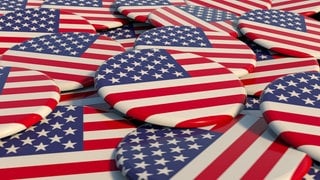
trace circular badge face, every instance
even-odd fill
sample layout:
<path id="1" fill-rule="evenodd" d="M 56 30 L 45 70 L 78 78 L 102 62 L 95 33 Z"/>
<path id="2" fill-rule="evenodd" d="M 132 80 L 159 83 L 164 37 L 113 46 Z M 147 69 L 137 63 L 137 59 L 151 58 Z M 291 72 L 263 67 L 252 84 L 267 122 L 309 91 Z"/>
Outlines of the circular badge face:
<path id="1" fill-rule="evenodd" d="M 126 17 L 122 15 L 115 11 L 114 7 L 112 6 L 114 0 L 100 0 L 88 1 L 84 2 L 83 0 L 63 0 L 65 1 L 57 0 L 46 0 L 41 7 L 46 8 L 59 9 L 71 12 L 81 16 L 86 19 L 98 30 L 105 29 L 120 27 L 128 22 Z"/>
<path id="2" fill-rule="evenodd" d="M 320 73 L 316 72 L 307 72 L 305 73 L 300 73 L 288 75 L 278 79 L 269 84 L 264 91 L 261 98 L 261 109 L 263 112 L 265 118 L 272 130 L 288 143 L 296 148 L 309 154 L 315 160 L 320 161 L 320 146 L 319 142 L 320 138 L 319 130 L 320 108 Z"/>
<path id="3" fill-rule="evenodd" d="M 49 114 L 55 107 L 58 103 L 60 96 L 60 90 L 52 79 L 46 75 L 40 72 L 26 69 L 11 67 L 0 67 L 0 138 L 10 136 L 27 128 L 38 122 Z"/>
<path id="4" fill-rule="evenodd" d="M 305 72 L 312 71 L 319 72 L 319 65 L 316 58 L 287 58 L 281 58 L 273 60 L 257 61 L 255 69 L 251 73 L 240 78 L 243 83 L 248 95 L 260 96 L 261 93 L 269 83 L 283 76 L 294 73 Z"/>
<path id="5" fill-rule="evenodd" d="M 183 0 L 159 0 L 155 1 L 149 0 L 130 0 L 132 1 L 124 0 L 114 0 L 114 5 L 117 11 L 126 16 L 136 21 L 141 22 L 147 22 L 148 20 L 148 16 L 150 12 L 158 8 L 175 5 L 185 5 L 185 1 Z"/>
<path id="6" fill-rule="evenodd" d="M 103 35 L 84 33 L 61 33 L 57 34 L 51 34 L 39 37 L 26 41 L 11 48 L 3 54 L 0 64 L 7 66 L 21 67 L 25 67 L 43 72 L 55 80 L 62 92 L 63 91 L 73 90 L 94 85 L 93 79 L 97 68 L 107 59 L 115 55 L 125 51 L 121 44 Z"/>
<path id="7" fill-rule="evenodd" d="M 28 179 L 30 178 L 51 179 L 69 178 L 74 179 L 86 179 L 89 177 L 95 179 L 119 179 L 123 178 L 121 174 L 116 167 L 113 154 L 115 149 L 120 141 L 130 132 L 137 128 L 135 125 L 114 113 L 97 110 L 93 108 L 69 105 L 67 106 L 57 106 L 51 114 L 50 114 L 38 124 L 33 126 L 18 134 L 9 138 L 1 139 L 0 159 L 7 163 L 0 163 L 0 168 L 3 173 L 2 179 Z M 26 170 L 37 167 L 43 171 L 30 172 Z"/>
<path id="8" fill-rule="evenodd" d="M 272 0 L 272 9 L 277 9 L 281 10 L 288 11 L 301 14 L 306 16 L 310 16 L 319 12 L 320 10 L 320 1 L 316 0 Z"/>
<path id="9" fill-rule="evenodd" d="M 9 12 L 12 12 L 18 10 L 22 10 L 30 8 L 38 8 L 42 5 L 43 1 L 44 0 L 1 0 L 0 3 L 0 15 L 3 15 Z"/>
<path id="10" fill-rule="evenodd" d="M 234 37 L 238 37 L 239 33 L 235 24 L 238 18 L 235 14 L 225 11 L 199 6 L 184 5 L 182 6 L 169 6 L 157 9 L 151 12 L 148 17 L 151 24 L 157 27 L 166 26 L 188 26 L 197 27 L 208 31 L 208 30 L 228 33 L 229 34 Z"/>
<path id="11" fill-rule="evenodd" d="M 112 106 L 117 110 L 131 117 L 139 120 L 161 125 L 175 127 L 195 127 L 226 122 L 235 117 L 242 108 L 246 97 L 246 93 L 238 77 L 221 65 L 210 60 L 194 54 L 158 49 L 146 49 L 129 51 L 115 56 L 107 60 L 98 70 L 96 76 L 96 86 L 100 95 Z"/>
<path id="12" fill-rule="evenodd" d="M 141 34 L 137 39 L 135 43 L 135 49 L 157 48 L 162 49 L 176 50 L 186 52 L 191 52 L 198 55 L 205 57 L 221 64 L 238 76 L 243 76 L 253 71 L 256 61 L 256 57 L 253 51 L 243 42 L 224 33 L 211 31 L 206 31 L 199 28 L 187 26 L 164 26 L 166 27 L 155 28 L 147 31 Z"/>
<path id="13" fill-rule="evenodd" d="M 86 20 L 80 16 L 64 11 L 57 10 L 51 9 L 27 9 L 25 10 L 20 10 L 8 13 L 0 17 L 0 54 L 2 54 L 7 50 L 13 46 L 19 43 L 23 42 L 32 38 L 54 33 L 65 32 L 80 32 L 95 33 L 94 27 Z"/>
<path id="14" fill-rule="evenodd" d="M 238 22 L 239 27 L 241 32 L 250 39 L 256 43 L 264 47 L 286 55 L 298 57 L 308 57 L 312 56 L 317 58 L 320 57 L 320 32 L 319 30 L 320 26 L 320 22 L 310 18 L 295 13 L 278 10 L 254 10 L 241 16 Z"/>
<path id="15" fill-rule="evenodd" d="M 268 127 L 262 118 L 248 115 L 243 115 L 232 121 L 231 123 L 221 127 L 208 130 L 194 128 L 190 129 L 167 128 L 147 125 L 138 128 L 134 131 L 128 134 L 117 147 L 115 154 L 117 165 L 121 170 L 124 175 L 130 179 L 237 179 L 297 179 L 302 178 L 310 168 L 312 160 L 304 153 L 289 147 L 280 142 L 278 138 L 266 127 Z"/>
<path id="16" fill-rule="evenodd" d="M 257 0 L 253 1 L 243 0 L 230 1 L 222 0 L 186 0 L 187 5 L 195 5 L 218 9 L 231 12 L 238 15 L 241 15 L 251 10 L 258 9 L 269 9 L 271 8 L 272 0 Z"/>

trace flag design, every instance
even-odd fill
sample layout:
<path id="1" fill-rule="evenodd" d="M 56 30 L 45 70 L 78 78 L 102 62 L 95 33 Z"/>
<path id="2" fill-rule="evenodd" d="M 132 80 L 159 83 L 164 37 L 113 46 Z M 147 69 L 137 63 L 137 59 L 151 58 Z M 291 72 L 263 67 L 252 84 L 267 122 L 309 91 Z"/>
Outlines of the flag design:
<path id="1" fill-rule="evenodd" d="M 1 0 L 0 5 L 0 15 L 3 15 L 9 12 L 12 12 L 17 10 L 21 10 L 29 8 L 39 8 L 43 2 L 43 0 Z"/>
<path id="2" fill-rule="evenodd" d="M 291 58 L 281 58 L 273 60 L 263 61 L 257 61 L 255 69 L 247 75 L 240 77 L 240 79 L 243 83 L 248 95 L 260 96 L 262 92 L 266 87 L 270 83 L 278 78 L 282 77 L 282 76 L 294 73 L 314 71 L 315 72 L 319 72 L 319 65 L 316 58 Z"/>
<path id="3" fill-rule="evenodd" d="M 287 75 L 276 80 L 269 84 L 263 92 L 261 99 L 261 109 L 267 122 L 268 122 L 273 131 L 289 144 L 298 149 L 307 153 L 315 160 L 320 161 L 320 145 L 319 141 L 320 137 L 319 131 L 320 107 L 320 72 L 306 72 L 304 73 L 299 73 Z"/>
<path id="4" fill-rule="evenodd" d="M 213 124 L 230 120 L 239 112 L 242 107 L 245 100 L 246 94 L 240 81 L 235 75 L 219 64 L 210 60 L 194 54 L 181 52 L 173 52 L 161 49 L 145 49 L 128 51 L 108 59 L 98 70 L 95 78 L 96 82 L 96 87 L 100 96 L 115 109 L 135 119 L 161 125 L 176 127 L 195 127 Z"/>
<path id="5" fill-rule="evenodd" d="M 235 22 L 238 18 L 237 16 L 229 12 L 198 6 L 191 6 L 186 5 L 184 6 L 170 6 L 157 9 L 151 12 L 148 17 L 151 24 L 157 27 L 168 26 L 187 26 L 198 27 L 206 31 L 212 31 L 225 32 L 229 34 L 234 37 L 238 37 L 239 35 L 237 28 L 235 26 Z"/>
<path id="6" fill-rule="evenodd" d="M 113 6 L 113 0 L 93 0 L 84 2 L 83 0 L 63 0 L 65 1 L 57 0 L 45 0 L 41 7 L 44 8 L 60 9 L 63 10 L 68 11 L 83 17 L 98 30 L 105 29 L 114 28 L 119 27 L 127 23 L 127 18 L 116 11 Z"/>
<path id="7" fill-rule="evenodd" d="M 121 45 L 121 44 L 103 35 L 84 33 L 62 33 L 58 34 L 51 34 L 38 37 L 24 42 L 13 47 L 3 54 L 1 63 L 8 66 L 25 67 L 43 72 L 54 79 L 61 89 L 63 91 L 72 90 L 92 86 L 93 84 L 95 72 L 100 65 L 107 59 L 126 50 Z"/>
<path id="8" fill-rule="evenodd" d="M 319 162 L 314 161 L 313 165 L 310 169 L 308 173 L 302 178 L 305 180 L 316 180 L 320 178 L 320 171 Z"/>
<path id="9" fill-rule="evenodd" d="M 272 3 L 272 9 L 277 9 L 281 10 L 288 11 L 301 14 L 306 16 L 310 16 L 319 12 L 320 10 L 320 2 L 316 0 L 273 0 Z"/>
<path id="10" fill-rule="evenodd" d="M 125 0 L 115 0 L 114 2 L 114 6 L 117 10 L 117 11 L 126 16 L 138 22 L 148 22 L 148 15 L 154 10 L 162 7 L 176 5 L 184 5 L 186 4 L 184 0 L 159 0 L 155 1 L 145 0 L 133 0 L 129 1 Z"/>
<path id="11" fill-rule="evenodd" d="M 69 105 L 67 106 L 59 106 L 47 117 L 38 124 L 17 135 L 0 140 L 1 147 L 0 152 L 0 171 L 3 179 L 18 179 L 41 178 L 50 179 L 69 178 L 84 179 L 89 178 L 100 179 L 121 178 L 121 175 L 116 166 L 114 161 L 113 152 L 117 145 L 126 134 L 134 130 L 135 126 L 121 117 L 113 113 L 100 111 L 92 108 Z"/>
<path id="12" fill-rule="evenodd" d="M 263 118 L 247 115 L 240 115 L 227 125 L 213 128 L 209 130 L 197 129 L 172 129 L 164 127 L 150 126 L 143 126 L 128 134 L 121 142 L 117 148 L 116 153 L 116 158 L 117 166 L 121 169 L 122 173 L 130 179 L 270 179 L 275 179 L 280 178 L 289 179 L 302 178 L 310 168 L 312 160 L 304 153 L 296 150 L 285 145 L 269 130 Z"/>
<path id="13" fill-rule="evenodd" d="M 249 11 L 256 9 L 269 9 L 271 8 L 272 0 L 233 0 L 229 1 L 221 0 L 186 0 L 187 5 L 194 5 L 207 7 L 215 9 L 218 9 L 226 11 L 231 12 L 237 15 L 241 15 Z"/>
<path id="14" fill-rule="evenodd" d="M 192 53 L 211 59 L 211 60 L 219 63 L 227 68 L 239 77 L 247 74 L 253 71 L 256 61 L 256 57 L 253 51 L 244 43 L 237 39 L 232 37 L 227 34 L 219 32 L 209 31 L 205 31 L 201 29 L 196 27 L 184 26 L 166 26 L 149 30 L 141 34 L 137 39 L 134 47 L 137 49 L 156 48 L 161 49 L 169 49 Z"/>
<path id="15" fill-rule="evenodd" d="M 121 27 L 104 31 L 100 31 L 97 33 L 101 34 L 106 35 L 112 39 L 113 39 L 120 43 L 126 50 L 130 50 L 133 49 L 134 43 L 137 37 L 142 33 L 150 29 L 154 28 L 154 26 L 153 26 L 148 23 L 146 23 L 132 22 Z"/>
<path id="16" fill-rule="evenodd" d="M 60 91 L 59 89 L 52 79 L 40 72 L 20 68 L 10 67 L 0 67 L 0 137 L 1 138 L 17 133 L 29 127 L 38 122 L 52 111 L 58 103 L 60 96 Z"/>
<path id="17" fill-rule="evenodd" d="M 95 33 L 94 27 L 90 24 L 83 18 L 79 16 L 64 11 L 49 9 L 27 9 L 25 10 L 20 10 L 8 13 L 0 17 L 0 54 L 2 54 L 7 50 L 13 46 L 22 42 L 30 39 L 36 37 L 49 34 L 61 32 L 63 33 L 68 32 L 82 32 Z"/>
<path id="18" fill-rule="evenodd" d="M 318 30 L 320 27 L 320 22 L 304 16 L 295 13 L 278 10 L 254 10 L 241 16 L 238 22 L 238 26 L 243 34 L 256 43 L 268 49 L 287 55 L 297 57 L 319 57 L 320 43 L 320 33 Z"/>

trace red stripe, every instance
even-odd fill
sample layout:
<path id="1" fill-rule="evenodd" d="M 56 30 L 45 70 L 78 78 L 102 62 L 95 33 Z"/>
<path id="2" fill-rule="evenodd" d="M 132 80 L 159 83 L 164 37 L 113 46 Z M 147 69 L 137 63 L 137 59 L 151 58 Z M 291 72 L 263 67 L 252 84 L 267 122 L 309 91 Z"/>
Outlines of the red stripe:
<path id="1" fill-rule="evenodd" d="M 59 32 L 61 33 L 72 32 L 76 32 L 91 33 L 96 33 L 96 31 L 95 31 L 93 26 L 92 25 L 92 29 L 80 29 L 70 28 L 72 29 L 64 28 L 59 28 Z M 72 26 L 71 24 L 70 26 Z"/>
<path id="2" fill-rule="evenodd" d="M 0 35 L 0 42 L 4 43 L 8 42 L 9 43 L 20 43 L 27 40 L 31 39 L 32 38 L 24 37 L 12 37 L 14 36 L 10 37 L 6 36 L 2 37 Z M 17 34 L 21 34 L 21 32 L 17 32 Z"/>
<path id="3" fill-rule="evenodd" d="M 298 2 L 294 2 L 287 1 L 283 2 L 276 2 L 271 5 L 276 9 L 278 8 L 278 6 L 284 5 L 288 6 L 285 8 L 281 8 L 282 10 L 289 11 L 300 10 L 306 8 L 311 8 L 317 6 L 319 6 L 320 4 L 320 2 L 316 1 L 317 2 L 311 2 L 305 1 L 304 4 L 301 4 L 300 2 L 302 1 L 299 1 L 299 4 L 298 6 L 297 4 Z M 286 5 L 291 5 L 289 6 Z"/>
<path id="4" fill-rule="evenodd" d="M 264 83 L 269 83 L 276 79 L 285 75 L 287 74 L 279 74 L 277 75 L 264 76 L 260 78 L 256 78 L 246 79 L 241 80 L 244 85 L 254 85 Z"/>
<path id="5" fill-rule="evenodd" d="M 214 68 L 216 69 L 206 69 L 198 70 L 188 71 L 188 74 L 192 77 L 196 77 L 207 76 L 212 75 L 227 74 L 231 72 L 225 68 L 218 68 L 220 69 Z"/>
<path id="6" fill-rule="evenodd" d="M 220 156 L 213 160 L 209 166 L 198 175 L 196 179 L 218 179 L 228 168 L 236 159 L 247 150 L 249 146 L 251 146 L 254 141 L 259 138 L 262 133 L 263 133 L 267 126 L 264 120 L 260 119 L 245 132 L 237 138 L 237 140 L 230 145 Z"/>
<path id="7" fill-rule="evenodd" d="M 171 112 L 187 110 L 198 108 L 211 107 L 224 105 L 229 104 L 238 103 L 244 100 L 245 99 L 245 95 L 229 95 L 231 96 L 221 97 L 202 99 L 179 102 L 163 104 L 153 105 L 141 107 L 132 108 L 125 113 L 129 116 L 134 117 L 138 119 L 144 120 L 153 115 L 158 114 Z"/>
<path id="8" fill-rule="evenodd" d="M 59 93 L 60 91 L 58 87 L 53 85 L 48 85 L 46 86 L 40 86 L 26 87 L 20 88 L 22 87 L 12 88 L 7 88 L 3 89 L 1 95 L 17 94 L 30 93 L 51 92 L 55 92 Z"/>
<path id="9" fill-rule="evenodd" d="M 286 69 L 300 67 L 304 67 L 314 65 L 318 65 L 317 60 L 315 59 L 309 59 L 311 60 L 298 61 L 294 61 L 294 60 L 291 62 L 281 63 L 281 60 L 279 60 L 279 63 L 275 64 L 268 65 L 264 65 L 260 66 L 258 61 L 256 68 L 255 67 L 254 72 L 264 72 L 269 71 L 282 69 Z"/>
<path id="10" fill-rule="evenodd" d="M 47 76 L 43 74 L 38 73 L 40 74 L 38 75 L 27 75 L 23 76 L 25 75 L 17 76 L 10 76 L 10 73 L 9 76 L 6 80 L 6 83 L 21 82 L 36 81 L 49 80 L 51 79 Z M 47 83 L 48 85 L 50 84 L 48 83 Z M 51 84 L 53 84 L 52 82 Z"/>
<path id="11" fill-rule="evenodd" d="M 109 139 L 92 140 L 86 140 L 84 144 L 84 149 L 87 150 L 91 150 L 108 149 L 115 149 L 121 141 L 124 138 L 107 138 Z"/>
<path id="12" fill-rule="evenodd" d="M 196 127 L 207 126 L 215 124 L 224 124 L 228 122 L 233 119 L 233 117 L 229 115 L 221 115 L 217 116 L 213 116 L 203 117 L 192 119 L 186 120 L 175 125 L 175 127 L 181 128 Z"/>
<path id="13" fill-rule="evenodd" d="M 223 21 L 213 22 L 209 23 L 216 27 L 223 32 L 227 32 L 228 33 L 233 37 L 238 37 L 238 33 L 232 25 L 233 21 L 231 20 L 227 20 Z M 207 29 L 210 30 L 210 28 Z"/>
<path id="14" fill-rule="evenodd" d="M 211 131 L 222 133 L 224 133 L 228 130 L 245 116 L 242 114 L 237 115 L 233 120 L 232 120 L 227 123 L 222 125 L 220 124 L 218 124 L 211 129 Z"/>
<path id="15" fill-rule="evenodd" d="M 24 114 L 20 115 L 8 115 L 4 116 L 0 115 L 0 124 L 13 123 L 23 124 L 25 127 L 29 127 L 39 122 L 39 120 L 43 119 L 44 118 L 37 114 Z"/>
<path id="16" fill-rule="evenodd" d="M 232 58 L 237 59 L 242 58 L 244 59 L 255 60 L 255 56 L 253 52 L 252 53 L 250 52 L 247 54 L 239 53 L 235 52 L 240 49 L 234 49 L 234 52 L 229 52 L 231 53 L 226 52 L 220 53 L 222 52 L 215 52 L 215 48 L 213 48 L 212 51 L 200 52 L 198 51 L 193 53 L 204 57 L 211 58 Z M 233 50 L 231 49 L 230 49 L 231 51 Z M 231 59 L 230 61 L 232 61 Z"/>
<path id="17" fill-rule="evenodd" d="M 84 127 L 84 131 L 91 131 L 106 130 L 123 129 L 127 128 L 131 128 L 134 126 L 131 123 L 125 120 L 118 120 L 106 121 L 100 120 L 102 121 L 96 122 L 85 123 Z M 108 118 L 107 116 L 106 119 Z"/>
<path id="18" fill-rule="evenodd" d="M 20 108 L 24 107 L 39 106 L 47 106 L 51 108 L 53 108 L 57 105 L 57 101 L 54 99 L 49 99 L 49 97 L 45 99 L 40 99 L 36 98 L 31 100 L 20 100 L 19 96 L 14 99 L 9 99 L 11 100 L 4 103 L 0 103 L 0 109 Z"/>
<path id="19" fill-rule="evenodd" d="M 187 57 L 184 59 L 177 59 L 176 61 L 181 65 L 188 65 L 197 64 L 208 63 L 212 63 L 213 61 L 207 58 L 200 57 L 192 58 L 187 58 Z M 170 50 L 166 51 L 171 54 L 175 52 L 171 50 Z"/>
<path id="20" fill-rule="evenodd" d="M 83 99 L 89 96 L 96 94 L 96 93 L 95 89 L 94 91 L 83 92 L 75 93 L 77 92 L 66 93 L 62 93 L 60 98 L 60 102 L 73 99 L 81 99 L 79 98 Z"/>
<path id="21" fill-rule="evenodd" d="M 299 123 L 303 124 L 308 125 L 320 126 L 320 124 L 319 117 L 304 115 L 306 114 L 297 114 L 293 112 L 288 113 L 286 112 L 276 111 L 272 110 L 268 110 L 263 113 L 266 118 L 266 120 L 269 124 L 270 123 L 274 120 L 272 119 L 281 119 L 281 121 L 291 122 L 295 123 Z"/>
<path id="22" fill-rule="evenodd" d="M 136 91 L 131 91 L 120 93 L 114 93 L 106 96 L 105 98 L 110 105 L 113 105 L 118 102 L 126 100 L 130 100 L 135 99 L 152 97 L 170 95 L 175 94 L 179 94 L 197 92 L 205 91 L 215 89 L 219 89 L 230 88 L 239 86 L 240 82 L 237 80 L 231 80 L 233 81 L 214 82 L 203 84 L 188 85 L 182 86 L 178 86 L 165 88 L 149 89 L 142 90 Z"/>
<path id="23" fill-rule="evenodd" d="M 320 136 L 315 135 L 311 134 L 308 134 L 308 132 L 304 133 L 295 132 L 288 130 L 289 131 L 282 132 L 280 135 L 280 137 L 293 147 L 298 148 L 301 146 L 307 145 L 311 145 L 319 147 L 320 145 L 320 140 L 319 142 Z"/>
<path id="24" fill-rule="evenodd" d="M 4 179 L 17 179 L 28 178 L 43 177 L 63 175 L 81 174 L 98 172 L 117 171 L 116 165 L 114 160 L 101 160 L 101 161 L 79 162 L 74 163 L 54 164 L 42 165 L 36 166 L 22 167 L 14 168 L 0 169 L 1 178 Z"/>
<path id="25" fill-rule="evenodd" d="M 307 173 L 310 169 L 310 166 L 311 168 L 313 162 L 311 158 L 310 157 L 306 155 L 302 161 L 296 169 L 297 170 L 293 173 L 292 178 L 294 180 L 301 180 Z"/>

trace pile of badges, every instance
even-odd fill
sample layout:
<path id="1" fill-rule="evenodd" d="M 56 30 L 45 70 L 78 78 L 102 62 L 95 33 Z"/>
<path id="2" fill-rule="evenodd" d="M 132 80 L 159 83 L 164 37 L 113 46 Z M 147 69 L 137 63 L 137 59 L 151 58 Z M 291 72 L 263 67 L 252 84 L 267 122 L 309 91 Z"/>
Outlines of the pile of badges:
<path id="1" fill-rule="evenodd" d="M 315 0 L 114 0 L 0 0 L 0 169 L 1 179 L 202 179 L 320 179 L 320 71 L 319 67 L 320 51 L 320 1 Z"/>

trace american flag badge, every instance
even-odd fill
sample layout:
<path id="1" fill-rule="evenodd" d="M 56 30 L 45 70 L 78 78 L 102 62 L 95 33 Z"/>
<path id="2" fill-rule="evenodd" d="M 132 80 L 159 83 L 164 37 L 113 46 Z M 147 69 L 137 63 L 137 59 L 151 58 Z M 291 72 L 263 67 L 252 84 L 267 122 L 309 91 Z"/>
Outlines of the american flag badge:
<path id="1" fill-rule="evenodd" d="M 311 158 L 303 152 L 293 149 L 282 143 L 280 139 L 267 128 L 268 127 L 263 118 L 247 115 L 239 115 L 227 125 L 205 129 L 194 128 L 190 129 L 172 128 L 148 125 L 142 126 L 130 133 L 121 141 L 116 150 L 115 155 L 116 164 L 124 175 L 130 179 L 222 179 L 301 179 L 308 171 L 312 162 Z"/>
<path id="2" fill-rule="evenodd" d="M 288 11 L 301 14 L 307 16 L 311 16 L 319 12 L 320 10 L 320 1 L 316 0 L 272 0 L 272 9 L 277 9 L 281 10 Z"/>
<path id="3" fill-rule="evenodd" d="M 54 81 L 46 75 L 40 72 L 27 69 L 12 67 L 0 66 L 0 134 L 0 138 L 3 138 L 19 132 L 35 124 L 50 113 L 58 104 L 60 97 L 60 90 Z"/>
<path id="4" fill-rule="evenodd" d="M 131 50 L 115 56 L 107 60 L 98 70 L 95 77 L 98 94 L 105 99 L 105 101 L 115 109 L 129 117 L 154 124 L 175 127 L 196 127 L 222 123 L 230 120 L 237 115 L 242 108 L 246 97 L 246 93 L 238 77 L 221 65 L 209 59 L 190 53 L 173 51 L 161 49 L 145 49 L 141 50 Z"/>
<path id="5" fill-rule="evenodd" d="M 167 6 L 180 5 L 186 5 L 185 0 L 158 0 L 154 1 L 150 0 L 130 0 L 132 1 L 124 0 L 114 0 L 114 4 L 113 4 L 116 10 L 122 14 L 138 22 L 148 22 L 148 15 L 155 9 Z"/>
<path id="6" fill-rule="evenodd" d="M 119 142 L 130 132 L 137 128 L 135 125 L 114 113 L 97 110 L 93 108 L 70 105 L 65 106 L 57 106 L 53 112 L 37 124 L 14 136 L 0 140 L 0 171 L 3 179 L 73 179 L 85 179 L 89 178 L 98 179 L 124 179 L 119 170 L 117 169 L 113 153 Z"/>
<path id="7" fill-rule="evenodd" d="M 44 0 L 1 0 L 0 3 L 0 16 L 5 14 L 9 12 L 12 12 L 18 10 L 23 10 L 29 8 L 39 8 L 42 4 Z"/>
<path id="8" fill-rule="evenodd" d="M 263 92 L 261 99 L 261 103 L 260 107 L 263 112 L 264 116 L 270 127 L 273 131 L 289 144 L 294 147 L 309 154 L 315 161 L 320 161 L 320 145 L 319 141 L 320 137 L 319 131 L 320 107 L 320 72 L 306 72 L 304 73 L 297 73 L 284 76 L 274 81 L 267 86 Z"/>
<path id="9" fill-rule="evenodd" d="M 319 72 L 319 65 L 316 58 L 310 57 L 312 58 L 302 58 L 289 57 L 285 58 L 281 58 L 272 60 L 262 61 L 257 61 L 255 69 L 247 75 L 240 77 L 240 79 L 243 83 L 248 95 L 260 96 L 262 92 L 266 87 L 270 83 L 278 78 L 289 74 L 296 73 L 313 71 L 315 72 Z"/>
<path id="10" fill-rule="evenodd" d="M 31 9 L 19 10 L 12 12 L 7 13 L 0 17 L 0 55 L 13 46 L 20 43 L 33 38 L 41 36 L 55 33 L 78 32 L 95 33 L 96 32 L 93 26 L 86 20 L 80 16 L 73 14 L 69 12 L 51 9 L 39 8 L 41 9 Z"/>
<path id="11" fill-rule="evenodd" d="M 117 41 L 127 50 L 133 49 L 134 43 L 137 37 L 144 32 L 155 27 L 148 23 L 132 22 L 131 23 L 124 25 L 121 27 L 116 28 L 102 31 L 97 32 L 100 34 L 106 35 L 112 39 L 116 40 Z"/>
<path id="12" fill-rule="evenodd" d="M 310 57 L 312 56 L 317 58 L 320 57 L 320 34 L 319 30 L 320 26 L 320 22 L 310 18 L 295 13 L 279 10 L 273 10 L 254 10 L 244 14 L 240 17 L 238 22 L 238 26 L 243 34 L 247 37 L 252 40 L 256 43 L 266 48 L 282 54 L 297 57 Z"/>
<path id="13" fill-rule="evenodd" d="M 219 63 L 227 68 L 235 74 L 240 77 L 252 72 L 255 66 L 256 62 L 256 55 L 246 44 L 239 40 L 225 33 L 212 31 L 207 31 L 200 29 L 202 28 L 187 26 L 166 26 L 152 29 L 145 32 L 140 35 L 135 42 L 135 48 L 138 49 L 154 48 L 163 49 L 176 50 L 186 52 L 190 52 L 207 58 Z"/>
<path id="14" fill-rule="evenodd" d="M 224 32 L 234 37 L 238 37 L 239 35 L 238 29 L 236 26 L 236 22 L 239 18 L 235 14 L 225 11 L 205 7 L 199 6 L 184 5 L 180 6 L 169 6 L 157 9 L 151 12 L 148 18 L 151 24 L 157 27 L 168 26 L 189 26 L 201 28 L 205 31 L 211 31 Z"/>
<path id="15" fill-rule="evenodd" d="M 230 1 L 222 0 L 186 0 L 186 3 L 189 5 L 203 6 L 215 9 L 218 9 L 231 12 L 237 15 L 241 15 L 249 11 L 256 9 L 270 9 L 272 4 L 273 0 L 234 0 Z"/>
<path id="16" fill-rule="evenodd" d="M 320 163 L 315 161 L 313 164 L 313 165 L 308 172 L 303 178 L 305 180 L 316 180 L 320 179 Z"/>
<path id="17" fill-rule="evenodd" d="M 8 66 L 25 67 L 43 72 L 55 80 L 62 91 L 66 91 L 78 89 L 85 87 L 93 86 L 94 82 L 94 76 L 97 69 L 106 59 L 125 51 L 121 44 L 103 35 L 87 33 L 55 33 L 34 38 L 26 41 L 11 48 L 3 54 L 0 64 Z"/>
<path id="18" fill-rule="evenodd" d="M 128 23 L 127 17 L 120 14 L 116 10 L 113 6 L 113 0 L 93 0 L 89 1 L 77 0 L 45 0 L 41 8 L 48 8 L 65 10 L 81 16 L 86 19 L 90 23 L 98 30 L 113 28 L 119 27 L 123 25 Z"/>

